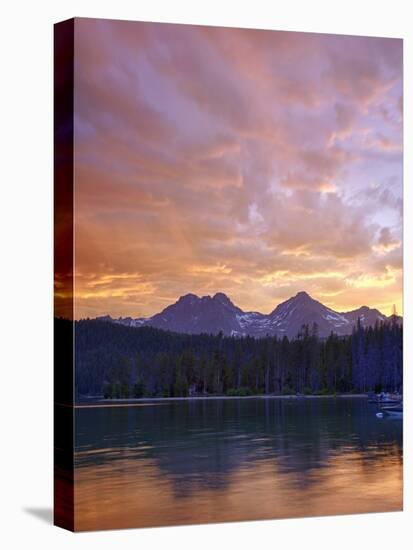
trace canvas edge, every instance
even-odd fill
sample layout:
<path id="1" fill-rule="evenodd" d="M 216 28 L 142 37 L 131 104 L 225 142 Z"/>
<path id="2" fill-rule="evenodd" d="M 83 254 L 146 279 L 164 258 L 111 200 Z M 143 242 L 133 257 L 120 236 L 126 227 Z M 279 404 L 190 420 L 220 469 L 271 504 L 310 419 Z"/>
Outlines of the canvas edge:
<path id="1" fill-rule="evenodd" d="M 74 336 L 73 270 L 74 246 L 73 242 L 74 228 L 73 184 L 74 176 L 73 154 L 74 150 L 74 18 L 54 24 L 54 259 L 54 433 L 54 525 L 71 531 L 75 531 L 74 494 Z"/>

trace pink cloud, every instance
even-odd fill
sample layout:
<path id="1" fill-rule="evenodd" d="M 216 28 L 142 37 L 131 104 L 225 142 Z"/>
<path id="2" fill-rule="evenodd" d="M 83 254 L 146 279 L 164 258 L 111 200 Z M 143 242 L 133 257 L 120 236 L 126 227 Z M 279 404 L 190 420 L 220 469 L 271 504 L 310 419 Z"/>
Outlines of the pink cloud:
<path id="1" fill-rule="evenodd" d="M 76 261 L 84 291 L 79 311 L 141 315 L 152 313 L 185 292 L 225 291 L 245 307 L 253 297 L 262 307 L 307 285 L 308 290 L 351 304 L 363 291 L 346 285 L 346 276 L 355 281 L 360 272 L 379 278 L 389 268 L 374 245 L 388 246 L 401 239 L 400 228 L 392 218 L 400 219 L 401 192 L 400 159 L 401 128 L 399 123 L 401 84 L 401 41 L 354 37 L 112 21 L 78 20 L 76 46 L 76 227 L 78 248 Z M 401 283 L 397 276 L 382 301 L 401 295 Z M 387 259 L 396 264 L 401 250 L 388 250 Z M 321 277 L 322 273 L 340 273 L 344 276 Z M 375 136 L 370 148 L 365 136 Z M 98 288 L 102 291 L 93 298 L 90 293 Z M 280 272 L 291 274 L 278 277 L 272 275 Z"/>

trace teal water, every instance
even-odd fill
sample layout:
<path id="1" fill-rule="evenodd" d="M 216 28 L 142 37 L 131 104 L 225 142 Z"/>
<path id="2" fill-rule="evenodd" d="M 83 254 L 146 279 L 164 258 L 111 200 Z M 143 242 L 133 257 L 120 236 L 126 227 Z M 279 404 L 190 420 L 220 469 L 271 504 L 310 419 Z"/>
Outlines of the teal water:
<path id="1" fill-rule="evenodd" d="M 75 478 L 76 528 L 82 530 L 292 517 L 333 514 L 400 510 L 402 506 L 402 424 L 401 420 L 377 419 L 375 407 L 362 398 L 279 399 L 258 397 L 251 399 L 216 399 L 140 403 L 136 406 L 77 408 L 76 413 L 76 474 Z"/>

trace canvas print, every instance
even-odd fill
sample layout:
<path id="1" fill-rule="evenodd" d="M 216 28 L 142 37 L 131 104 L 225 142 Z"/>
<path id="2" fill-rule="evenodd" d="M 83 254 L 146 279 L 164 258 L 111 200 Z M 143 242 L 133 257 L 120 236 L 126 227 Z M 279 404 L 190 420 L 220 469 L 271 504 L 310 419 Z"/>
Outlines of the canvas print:
<path id="1" fill-rule="evenodd" d="M 402 207 L 402 43 L 401 39 L 78 18 L 55 25 L 55 523 L 75 531 L 397 511 L 403 508 L 402 445 L 403 398 Z"/>

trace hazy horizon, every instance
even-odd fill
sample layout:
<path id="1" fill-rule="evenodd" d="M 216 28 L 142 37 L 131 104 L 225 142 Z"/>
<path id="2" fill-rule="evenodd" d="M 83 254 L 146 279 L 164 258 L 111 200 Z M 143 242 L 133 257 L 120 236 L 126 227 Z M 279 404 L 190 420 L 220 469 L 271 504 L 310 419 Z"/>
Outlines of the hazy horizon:
<path id="1" fill-rule="evenodd" d="M 394 303 L 402 315 L 402 41 L 397 39 L 87 19 L 79 18 L 75 26 L 75 318 L 104 315 L 142 317 L 152 316 L 184 294 L 211 295 L 223 291 L 242 310 L 269 313 L 281 302 L 303 290 L 335 311 L 349 311 L 366 304 L 390 316 Z"/>

